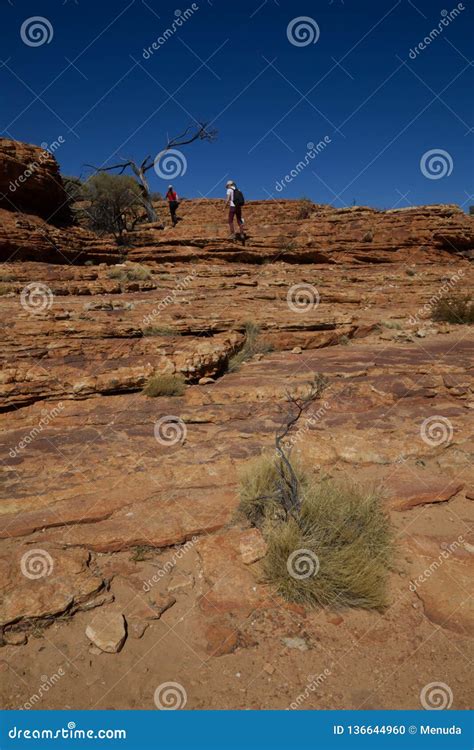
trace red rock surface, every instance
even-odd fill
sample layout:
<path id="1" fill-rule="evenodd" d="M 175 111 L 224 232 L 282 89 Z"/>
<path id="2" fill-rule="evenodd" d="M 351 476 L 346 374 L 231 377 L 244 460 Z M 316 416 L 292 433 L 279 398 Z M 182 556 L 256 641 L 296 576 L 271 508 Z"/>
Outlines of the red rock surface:
<path id="1" fill-rule="evenodd" d="M 71 215 L 62 179 L 56 159 L 49 151 L 36 146 L 0 137 L 0 207 L 10 211 L 15 211 L 40 216 L 52 224 L 69 224 L 71 220 Z"/>
<path id="2" fill-rule="evenodd" d="M 0 209 L 2 258 L 13 256 L 1 269 L 2 373 L 0 382 L 2 483 L 0 499 L 0 551 L 4 596 L 0 609 L 5 645 L 0 654 L 7 668 L 1 699 L 8 708 L 24 705 L 36 675 L 55 672 L 59 653 L 78 677 L 63 679 L 61 691 L 48 693 L 46 708 L 152 708 L 156 685 L 168 679 L 186 685 L 189 708 L 287 708 L 304 690 L 309 676 L 330 670 L 323 690 L 311 695 L 304 708 L 418 708 L 421 687 L 441 677 L 454 690 L 454 708 L 467 708 L 469 611 L 473 467 L 472 327 L 431 322 L 429 303 L 452 278 L 457 293 L 472 288 L 472 266 L 456 252 L 472 246 L 472 219 L 450 205 L 386 212 L 316 206 L 309 219 L 298 219 L 298 203 L 251 203 L 246 210 L 249 240 L 245 248 L 227 241 L 221 203 L 206 201 L 182 205 L 178 229 L 140 228 L 126 260 L 143 263 L 147 278 L 120 280 L 109 265 L 124 260 L 109 239 L 97 240 L 83 227 L 56 228 L 34 215 Z M 325 375 L 328 385 L 310 420 L 300 425 L 294 449 L 312 472 L 381 488 L 400 552 L 390 578 L 390 607 L 384 612 L 312 611 L 283 602 L 262 579 L 259 559 L 265 551 L 258 534 L 237 520 L 238 474 L 245 462 L 274 445 L 275 431 L 286 412 L 286 389 L 302 393 L 316 372 Z M 84 635 L 95 609 L 123 613 L 130 633 L 119 654 L 107 656 L 107 676 Z M 187 385 L 183 396 L 148 398 L 141 393 L 148 376 L 158 373 L 183 374 Z M 24 553 L 41 549 L 53 558 L 53 570 L 39 579 L 25 577 L 20 564 Z M 259 327 L 260 351 L 230 373 L 229 359 L 244 346 L 249 322 Z M 300 313 L 290 303 L 298 286 L 303 284 L 315 300 Z M 439 565 L 440 550 L 462 537 L 462 543 Z M 304 653 L 284 646 L 284 640 L 299 638 L 308 646 Z M 32 282 L 40 285 L 36 304 L 23 291 Z M 433 570 L 422 585 L 414 584 L 427 568 Z M 44 650 L 36 650 L 38 632 L 44 635 Z"/>

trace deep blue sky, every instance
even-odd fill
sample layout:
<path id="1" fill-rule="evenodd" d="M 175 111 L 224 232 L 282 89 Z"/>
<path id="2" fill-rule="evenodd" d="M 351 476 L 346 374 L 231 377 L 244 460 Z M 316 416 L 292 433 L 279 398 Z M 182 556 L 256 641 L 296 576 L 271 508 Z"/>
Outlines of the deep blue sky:
<path id="1" fill-rule="evenodd" d="M 408 54 L 439 24 L 442 11 L 458 7 L 454 0 L 439 3 L 432 0 L 318 0 L 197 0 L 198 9 L 147 61 L 142 53 L 171 25 L 178 7 L 183 13 L 192 3 L 182 0 L 178 6 L 156 0 L 2 0 L 0 71 L 0 132 L 5 136 L 39 144 L 63 138 L 65 142 L 56 153 L 63 174 L 86 174 L 84 163 L 111 164 L 120 156 L 139 158 L 161 151 L 167 133 L 176 134 L 195 118 L 212 120 L 219 133 L 216 144 L 198 143 L 184 150 L 187 160 L 187 174 L 173 181 L 178 191 L 187 196 L 221 197 L 226 177 L 233 176 L 249 198 L 310 196 L 314 201 L 342 206 L 355 203 L 389 208 L 411 204 L 450 202 L 474 205 L 473 122 L 472 8 L 465 0 L 464 9 L 414 61 Z M 35 47 L 24 44 L 19 33 L 22 23 L 31 16 L 47 17 L 54 31 L 51 42 Z M 299 47 L 288 42 L 287 25 L 299 16 L 309 16 L 318 24 L 320 35 L 317 43 Z M 452 173 L 440 179 L 427 179 L 420 170 L 420 158 L 431 149 L 443 149 L 452 161 Z M 319 142 L 327 135 L 332 141 L 281 193 L 274 188 L 306 154 L 308 142 Z M 162 190 L 167 184 L 152 172 L 148 173 L 154 190 Z"/>

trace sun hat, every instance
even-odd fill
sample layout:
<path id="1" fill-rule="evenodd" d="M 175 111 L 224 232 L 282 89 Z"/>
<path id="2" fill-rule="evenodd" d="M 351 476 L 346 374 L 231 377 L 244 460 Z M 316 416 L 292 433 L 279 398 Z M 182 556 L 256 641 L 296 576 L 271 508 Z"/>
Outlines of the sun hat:
<path id="1" fill-rule="evenodd" d="M 233 180 L 229 180 L 228 182 L 227 180 L 226 187 L 228 188 L 233 186 L 234 185 L 234 181 Z"/>

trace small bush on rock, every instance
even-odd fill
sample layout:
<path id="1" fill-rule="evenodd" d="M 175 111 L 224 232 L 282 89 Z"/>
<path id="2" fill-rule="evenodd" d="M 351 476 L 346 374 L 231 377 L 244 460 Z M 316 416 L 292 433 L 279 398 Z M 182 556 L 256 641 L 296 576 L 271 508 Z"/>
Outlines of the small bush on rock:
<path id="1" fill-rule="evenodd" d="M 148 381 L 143 390 L 144 395 L 151 397 L 168 396 L 182 396 L 185 390 L 185 381 L 183 375 L 165 374 L 154 374 Z"/>
<path id="2" fill-rule="evenodd" d="M 228 368 L 228 372 L 233 372 L 239 369 L 242 363 L 250 359 L 256 354 L 261 354 L 271 352 L 274 347 L 261 336 L 260 327 L 250 321 L 245 324 L 245 340 L 242 349 L 229 359 Z"/>
<path id="3" fill-rule="evenodd" d="M 454 324 L 470 324 L 474 323 L 474 302 L 470 295 L 455 295 L 439 299 L 433 307 L 432 312 L 432 320 L 440 322 L 446 322 Z"/>
<path id="4" fill-rule="evenodd" d="M 122 266 L 113 268 L 108 273 L 109 278 L 116 279 L 122 281 L 141 281 L 150 280 L 152 277 L 152 272 L 148 267 L 132 263 L 128 263 Z"/>
<path id="5" fill-rule="evenodd" d="M 240 489 L 240 510 L 253 525 L 260 526 L 268 544 L 268 552 L 263 562 L 265 577 L 286 600 L 313 606 L 348 606 L 379 610 L 387 604 L 387 577 L 393 554 L 393 544 L 389 521 L 377 493 L 364 490 L 354 485 L 338 483 L 328 479 L 312 483 L 305 471 L 298 467 L 297 472 L 302 499 L 300 513 L 285 514 L 278 499 L 279 475 L 276 456 L 263 455 L 250 463 L 241 476 Z"/>
<path id="6" fill-rule="evenodd" d="M 313 211 L 313 204 L 311 200 L 306 197 L 302 197 L 299 201 L 299 205 L 297 215 L 297 220 L 303 220 L 308 219 L 311 215 Z"/>

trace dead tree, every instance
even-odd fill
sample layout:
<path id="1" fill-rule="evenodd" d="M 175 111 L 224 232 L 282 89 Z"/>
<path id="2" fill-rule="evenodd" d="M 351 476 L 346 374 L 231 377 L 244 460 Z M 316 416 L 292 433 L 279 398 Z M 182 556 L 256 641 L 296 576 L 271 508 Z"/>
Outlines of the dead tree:
<path id="1" fill-rule="evenodd" d="M 85 165 L 88 167 L 94 169 L 96 173 L 117 170 L 117 174 L 122 174 L 129 169 L 134 175 L 141 191 L 142 201 L 149 222 L 154 222 L 158 221 L 158 216 L 152 202 L 151 193 L 146 174 L 154 166 L 156 157 L 149 155 L 140 163 L 130 159 L 108 167 L 96 167 L 92 165 Z M 161 155 L 172 149 L 188 145 L 198 140 L 208 141 L 212 142 L 217 137 L 217 130 L 208 127 L 208 123 L 204 122 L 198 122 L 195 126 L 191 125 L 186 128 L 183 133 L 168 140 L 166 146 L 158 153 Z"/>
<path id="2" fill-rule="evenodd" d="M 300 514 L 302 501 L 300 483 L 290 460 L 291 446 L 287 449 L 284 442 L 303 414 L 314 401 L 320 398 L 327 382 L 324 376 L 318 374 L 310 384 L 308 392 L 302 396 L 298 397 L 286 391 L 287 401 L 290 405 L 290 411 L 281 428 L 277 433 L 275 439 L 276 450 L 278 457 L 277 467 L 279 475 L 278 488 L 278 498 L 287 516 Z"/>

